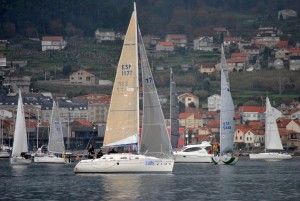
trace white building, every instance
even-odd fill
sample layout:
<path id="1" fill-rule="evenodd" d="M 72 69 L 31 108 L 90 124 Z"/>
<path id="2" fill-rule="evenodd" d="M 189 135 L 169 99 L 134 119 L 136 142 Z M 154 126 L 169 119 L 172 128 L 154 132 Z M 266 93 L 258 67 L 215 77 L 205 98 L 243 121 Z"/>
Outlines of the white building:
<path id="1" fill-rule="evenodd" d="M 67 44 L 66 40 L 65 42 L 62 36 L 46 36 L 44 37 L 43 38 L 43 39 L 41 43 L 42 45 L 42 51 L 51 50 L 61 50 L 65 48 Z"/>
<path id="2" fill-rule="evenodd" d="M 208 111 L 217 111 L 221 109 L 221 96 L 217 94 L 215 94 L 213 95 L 208 97 Z"/>
<path id="3" fill-rule="evenodd" d="M 0 53 L 0 67 L 6 67 L 7 63 L 7 62 L 6 58 L 4 54 Z"/>
<path id="4" fill-rule="evenodd" d="M 116 37 L 116 36 L 115 32 L 111 29 L 97 29 L 95 32 L 95 37 L 98 43 L 99 42 L 101 43 L 103 41 L 115 41 Z"/>

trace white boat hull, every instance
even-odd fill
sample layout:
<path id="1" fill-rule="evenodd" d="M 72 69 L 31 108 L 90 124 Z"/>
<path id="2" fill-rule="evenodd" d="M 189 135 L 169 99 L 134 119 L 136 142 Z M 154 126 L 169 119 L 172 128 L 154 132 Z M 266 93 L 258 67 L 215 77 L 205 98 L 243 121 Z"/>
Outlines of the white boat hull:
<path id="1" fill-rule="evenodd" d="M 9 158 L 10 156 L 10 154 L 6 151 L 0 151 L 0 158 Z"/>
<path id="2" fill-rule="evenodd" d="M 188 154 L 187 152 L 183 153 L 177 152 L 178 153 L 174 153 L 174 159 L 175 163 L 209 163 L 213 162 L 211 160 L 212 154 L 205 154 L 207 155 L 201 154 Z"/>
<path id="3" fill-rule="evenodd" d="M 213 164 L 218 165 L 235 165 L 237 163 L 238 159 L 239 158 L 234 156 L 228 155 L 225 155 L 221 156 L 213 156 L 211 159 L 213 163 Z"/>
<path id="4" fill-rule="evenodd" d="M 172 173 L 174 165 L 174 161 L 172 158 L 170 159 L 151 157 L 142 155 L 126 154 L 111 154 L 109 155 L 105 155 L 98 159 L 90 159 L 81 161 L 75 166 L 74 171 L 76 173 Z"/>
<path id="5" fill-rule="evenodd" d="M 23 157 L 11 157 L 10 160 L 10 164 L 13 165 L 27 165 L 31 163 L 32 162 L 31 159 L 26 159 Z"/>
<path id="6" fill-rule="evenodd" d="M 252 159 L 257 159 L 274 160 L 291 159 L 292 157 L 291 155 L 287 154 L 272 152 L 264 152 L 266 153 L 250 154 L 249 153 L 249 158 Z"/>
<path id="7" fill-rule="evenodd" d="M 34 163 L 50 163 L 61 164 L 65 164 L 66 162 L 66 158 L 56 157 L 58 156 L 52 155 L 47 155 L 43 156 L 35 156 L 34 159 Z"/>

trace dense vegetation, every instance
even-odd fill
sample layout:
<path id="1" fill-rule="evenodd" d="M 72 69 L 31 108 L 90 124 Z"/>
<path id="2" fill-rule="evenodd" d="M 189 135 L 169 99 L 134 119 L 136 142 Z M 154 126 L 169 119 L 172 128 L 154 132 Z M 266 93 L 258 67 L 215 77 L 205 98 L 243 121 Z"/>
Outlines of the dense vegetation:
<path id="1" fill-rule="evenodd" d="M 213 27 L 223 26 L 230 30 L 236 36 L 246 36 L 251 34 L 258 26 L 273 23 L 277 24 L 277 12 L 282 9 L 292 9 L 300 13 L 300 5 L 298 0 L 202 0 L 137 0 L 139 23 L 144 34 L 154 34 L 163 36 L 167 33 L 179 33 L 186 34 L 192 38 L 200 35 L 210 34 Z M 0 38 L 14 37 L 18 35 L 29 37 L 40 37 L 44 35 L 85 36 L 92 37 L 97 28 L 112 28 L 116 31 L 125 32 L 132 9 L 132 0 L 107 0 L 103 1 L 95 0 L 82 1 L 66 0 L 0 0 Z M 290 31 L 297 35 L 296 27 L 289 27 Z"/>

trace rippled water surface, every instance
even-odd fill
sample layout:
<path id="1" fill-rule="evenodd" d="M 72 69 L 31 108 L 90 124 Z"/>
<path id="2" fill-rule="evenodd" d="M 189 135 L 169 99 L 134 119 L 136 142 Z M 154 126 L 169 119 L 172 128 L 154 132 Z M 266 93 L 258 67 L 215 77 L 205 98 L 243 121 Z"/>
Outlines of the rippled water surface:
<path id="1" fill-rule="evenodd" d="M 173 174 L 166 175 L 132 174 L 103 175 L 99 174 L 76 175 L 72 172 L 75 164 L 60 165 L 32 164 L 28 166 L 10 166 L 8 159 L 0 159 L 0 200 L 92 200 L 141 200 L 146 201 L 151 200 L 213 200 L 291 200 L 300 200 L 300 158 L 293 158 L 292 160 L 268 162 L 266 161 L 256 161 L 241 157 L 236 166 L 217 166 L 210 164 L 175 164 Z"/>

